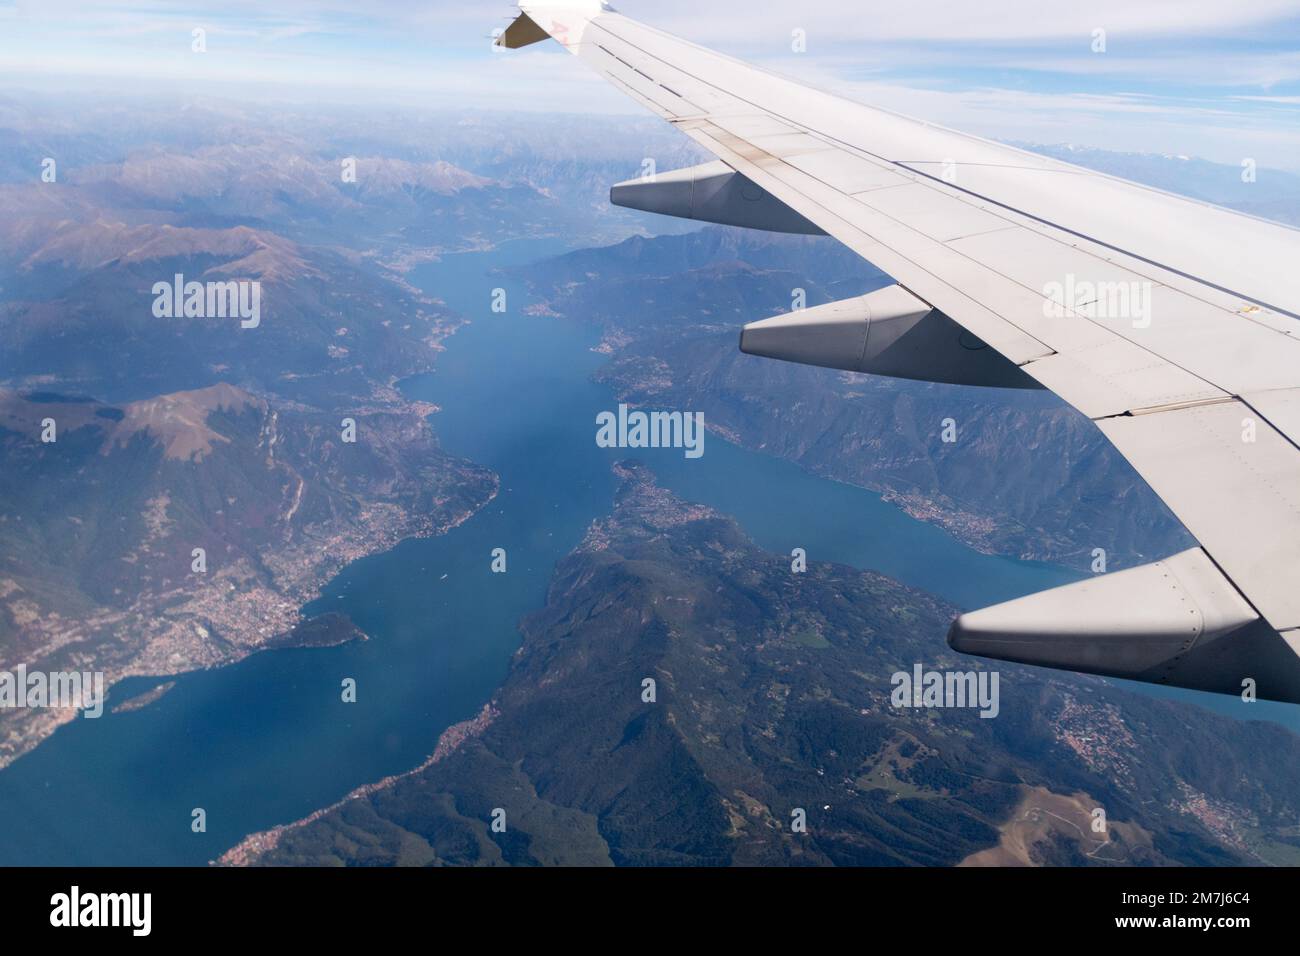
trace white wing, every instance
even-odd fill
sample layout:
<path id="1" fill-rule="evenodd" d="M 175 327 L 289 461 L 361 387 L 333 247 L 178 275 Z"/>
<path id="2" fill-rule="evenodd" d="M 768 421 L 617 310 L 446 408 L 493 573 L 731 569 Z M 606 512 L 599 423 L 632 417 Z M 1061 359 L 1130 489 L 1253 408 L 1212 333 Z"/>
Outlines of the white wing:
<path id="1" fill-rule="evenodd" d="M 549 35 L 618 87 L 711 151 L 728 167 L 703 167 L 648 185 L 623 184 L 622 204 L 741 225 L 830 234 L 891 275 L 900 286 L 868 297 L 746 327 L 746 350 L 815 364 L 938 380 L 1042 385 L 1090 417 L 1199 540 L 1201 547 L 1163 561 L 963 615 L 949 638 L 959 651 L 1237 694 L 1249 678 L 1263 697 L 1300 702 L 1300 340 L 1300 287 L 1292 277 L 1300 261 L 1300 231 L 1162 192 L 817 91 L 630 20 L 598 2 L 524 3 L 501 45 L 521 46 Z M 747 213 L 756 196 L 767 212 Z"/>

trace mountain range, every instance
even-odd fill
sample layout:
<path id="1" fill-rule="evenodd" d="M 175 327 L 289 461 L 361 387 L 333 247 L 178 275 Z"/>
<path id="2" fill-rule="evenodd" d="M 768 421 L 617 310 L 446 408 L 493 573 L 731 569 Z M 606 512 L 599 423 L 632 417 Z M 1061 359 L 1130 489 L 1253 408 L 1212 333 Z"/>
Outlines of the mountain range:
<path id="1" fill-rule="evenodd" d="M 978 391 L 828 372 L 745 357 L 735 347 L 741 323 L 790 310 L 798 289 L 809 306 L 878 288 L 887 278 L 832 242 L 713 229 L 648 238 L 637 233 L 695 228 L 608 207 L 607 184 L 637 175 L 642 157 L 666 169 L 699 161 L 696 150 L 645 122 L 276 110 L 214 102 L 127 111 L 86 96 L 76 131 L 40 96 L 0 98 L 0 665 L 160 676 L 229 663 L 263 648 L 325 644 L 359 635 L 347 620 L 303 620 L 301 609 L 345 563 L 466 520 L 498 492 L 494 473 L 439 448 L 434 407 L 402 398 L 395 382 L 436 368 L 447 339 L 466 319 L 406 281 L 413 265 L 457 251 L 494 248 L 518 238 L 563 237 L 582 249 L 519 272 L 535 290 L 533 310 L 599 326 L 607 363 L 598 376 L 631 404 L 700 410 L 715 433 L 825 476 L 871 488 L 983 550 L 1086 566 L 1099 546 L 1118 568 L 1180 549 L 1187 534 L 1089 423 L 1046 394 Z M 793 576 L 787 558 L 760 551 L 727 516 L 674 498 L 628 461 L 614 508 L 556 568 L 545 605 L 521 624 L 522 646 L 502 687 L 477 717 L 451 728 L 422 768 L 373 784 L 300 824 L 252 836 L 225 858 L 236 863 L 1282 863 L 1297 862 L 1295 736 L 1273 725 L 1230 721 L 1079 678 L 1002 668 L 1019 690 L 996 721 L 967 712 L 892 708 L 889 675 L 918 665 L 986 669 L 937 648 L 954 608 L 880 576 L 822 563 Z M 159 318 L 152 288 L 175 277 L 259 282 L 263 315 L 254 329 L 228 317 Z M 0 714 L 0 767 L 37 745 L 68 712 Z M 1213 192 L 1232 168 L 1195 166 L 1192 186 L 1210 198 L 1283 210 L 1292 193 L 1262 176 L 1259 197 Z M 1111 163 L 1159 185 L 1190 166 L 1072 150 L 1074 162 Z M 39 182 L 42 159 L 58 158 L 57 181 Z M 1103 840 L 1089 826 L 1098 807 L 1112 823 Z M 939 441 L 943 418 L 958 423 L 957 443 Z M 807 832 L 791 831 L 793 811 L 805 812 Z"/>
<path id="2" fill-rule="evenodd" d="M 529 267 L 523 273 L 541 300 L 538 309 L 599 324 L 609 362 L 599 376 L 614 387 L 620 399 L 645 407 L 703 410 L 709 428 L 739 443 L 795 462 L 815 473 L 879 491 L 917 517 L 934 521 L 979 549 L 1089 568 L 1101 547 L 1111 569 L 1149 561 L 1191 545 L 1181 525 L 1088 419 L 1046 392 L 971 388 L 898 380 L 796 365 L 744 355 L 737 350 L 737 329 L 743 323 L 790 311 L 797 293 L 811 306 L 864 293 L 889 283 L 886 277 L 830 238 L 784 237 L 712 226 L 690 235 L 628 239 L 613 246 L 582 250 Z M 956 425 L 957 441 L 943 442 L 943 423 L 950 418 Z"/>

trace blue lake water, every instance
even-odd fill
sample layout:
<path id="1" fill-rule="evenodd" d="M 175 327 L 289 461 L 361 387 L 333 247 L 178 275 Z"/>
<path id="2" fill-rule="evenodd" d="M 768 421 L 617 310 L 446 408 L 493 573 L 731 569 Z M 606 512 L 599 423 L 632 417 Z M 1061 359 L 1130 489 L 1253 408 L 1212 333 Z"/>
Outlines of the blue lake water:
<path id="1" fill-rule="evenodd" d="M 503 678 L 518 641 L 518 619 L 543 603 L 553 564 L 575 546 L 593 519 L 608 512 L 615 483 L 608 465 L 629 452 L 596 447 L 595 414 L 616 407 L 609 390 L 590 381 L 604 357 L 590 351 L 598 333 L 575 322 L 526 316 L 527 290 L 494 270 L 560 251 L 557 242 L 528 242 L 421 266 L 410 279 L 474 320 L 450 339 L 435 372 L 403 382 L 405 393 L 442 406 L 432 420 L 446 450 L 489 466 L 501 476 L 501 494 L 482 511 L 443 537 L 410 541 L 346 567 L 306 612 L 343 611 L 372 638 L 336 648 L 266 652 L 220 670 L 182 675 L 168 695 L 142 710 L 74 721 L 0 774 L 0 864 L 203 864 L 251 832 L 296 819 L 343 796 L 355 787 L 421 763 L 446 727 L 477 712 Z M 1074 571 L 976 553 L 937 528 L 909 517 L 871 492 L 809 475 L 793 465 L 728 444 L 710 433 L 703 457 L 691 461 L 671 448 L 637 452 L 677 494 L 735 516 L 753 538 L 783 561 L 793 547 L 804 547 L 810 557 L 874 569 L 970 608 L 1074 580 Z M 1179 691 L 1151 690 L 1238 716 L 1269 717 L 1300 730 L 1296 708 Z M 114 690 L 117 701 L 154 685 L 155 679 L 132 679 Z M 491 552 L 501 546 L 508 554 L 508 573 L 490 573 Z M 508 311 L 499 316 L 488 309 L 496 286 L 507 290 Z M 342 703 L 339 684 L 348 676 L 357 680 L 358 702 Z M 207 814 L 207 833 L 191 832 L 191 811 L 200 806 Z"/>

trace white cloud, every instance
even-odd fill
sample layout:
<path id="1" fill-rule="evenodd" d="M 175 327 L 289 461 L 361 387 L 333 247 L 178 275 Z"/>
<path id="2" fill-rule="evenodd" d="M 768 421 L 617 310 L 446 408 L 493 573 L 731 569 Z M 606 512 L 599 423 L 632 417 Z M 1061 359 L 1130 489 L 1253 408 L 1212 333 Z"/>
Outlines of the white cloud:
<path id="1" fill-rule="evenodd" d="M 924 0 L 910 3 L 897 0 L 820 0 L 814 3 L 791 4 L 788 0 L 718 0 L 704 5 L 694 0 L 624 0 L 616 5 L 620 11 L 671 31 L 684 33 L 703 41 L 723 43 L 785 42 L 794 26 L 808 30 L 811 42 L 819 35 L 833 42 L 852 40 L 1042 40 L 1090 36 L 1093 29 L 1103 27 L 1111 38 L 1235 33 L 1296 17 L 1296 0 L 1085 0 L 998 0 L 989 3 L 966 0 Z"/>
<path id="2" fill-rule="evenodd" d="M 987 136 L 1043 142 L 1061 140 L 1115 148 L 1204 155 L 1231 161 L 1248 150 L 1262 162 L 1294 168 L 1300 163 L 1295 124 L 1277 122 L 1300 98 L 1300 28 L 1294 0 L 1014 0 L 922 0 L 813 0 L 795 5 L 786 0 L 619 0 L 619 9 L 646 22 L 876 105 Z M 203 15 L 159 0 L 20 0 L 16 8 L 0 6 L 0 62 L 11 83 L 74 83 L 85 76 L 170 85 L 216 84 L 224 94 L 264 96 L 269 89 L 297 86 L 303 96 L 327 102 L 408 102 L 431 106 L 640 115 L 643 111 L 550 44 L 498 55 L 489 51 L 488 34 L 510 17 L 509 3 L 324 0 L 228 0 Z M 190 30 L 201 22 L 209 30 L 209 53 L 189 53 Z M 806 29 L 810 52 L 797 58 L 790 53 L 790 30 Z M 1093 55 L 1087 46 L 1095 27 L 1107 30 L 1109 53 Z"/>
<path id="3" fill-rule="evenodd" d="M 1253 114 L 1243 115 L 1217 101 L 1199 102 L 1123 93 L 1105 94 L 1050 93 L 982 87 L 954 92 L 922 89 L 883 82 L 844 83 L 825 78 L 816 85 L 854 100 L 990 138 L 1042 143 L 1071 143 L 1127 152 L 1186 153 L 1234 165 L 1248 155 L 1265 167 L 1300 170 L 1300 128 L 1293 123 L 1270 122 Z"/>

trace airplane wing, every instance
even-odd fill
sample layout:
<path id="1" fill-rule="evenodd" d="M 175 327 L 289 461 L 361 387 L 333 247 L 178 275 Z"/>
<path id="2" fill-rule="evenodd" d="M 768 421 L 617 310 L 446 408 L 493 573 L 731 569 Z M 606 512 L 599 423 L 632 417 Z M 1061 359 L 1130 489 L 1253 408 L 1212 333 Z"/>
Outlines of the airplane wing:
<path id="1" fill-rule="evenodd" d="M 749 324 L 741 335 L 743 351 L 836 368 L 948 382 L 1047 388 L 1090 417 L 1195 536 L 1201 546 L 1151 565 L 1105 575 L 960 616 L 948 637 L 953 648 L 977 655 L 1235 694 L 1250 686 L 1262 698 L 1300 702 L 1300 282 L 1300 231 L 849 101 L 719 54 L 622 16 L 598 1 L 520 2 L 521 14 L 497 41 L 512 48 L 552 37 L 618 88 L 709 150 L 720 162 L 616 185 L 615 203 L 696 219 L 791 232 L 826 232 L 890 275 L 898 284 L 866 296 Z"/>

